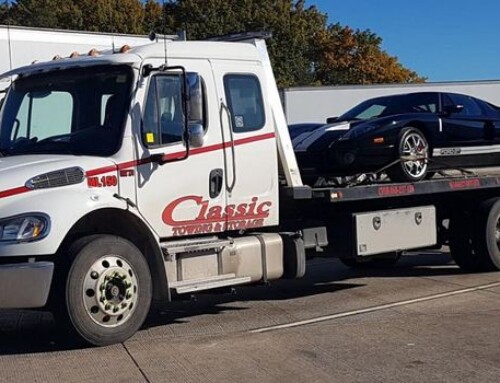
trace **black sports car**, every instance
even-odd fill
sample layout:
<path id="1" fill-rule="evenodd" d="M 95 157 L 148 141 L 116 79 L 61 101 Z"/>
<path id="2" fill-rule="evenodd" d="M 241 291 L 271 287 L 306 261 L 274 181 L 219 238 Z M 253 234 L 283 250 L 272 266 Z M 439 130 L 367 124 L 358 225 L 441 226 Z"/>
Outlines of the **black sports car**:
<path id="1" fill-rule="evenodd" d="M 348 176 L 368 172 L 385 171 L 393 181 L 410 182 L 418 181 L 438 170 L 467 167 L 480 167 L 500 165 L 500 108 L 482 100 L 463 94 L 431 92 L 422 92 L 380 97 L 363 102 L 339 117 L 330 119 L 328 124 L 299 124 L 290 126 L 290 131 L 299 166 L 306 179 L 311 180 L 318 177 Z"/>

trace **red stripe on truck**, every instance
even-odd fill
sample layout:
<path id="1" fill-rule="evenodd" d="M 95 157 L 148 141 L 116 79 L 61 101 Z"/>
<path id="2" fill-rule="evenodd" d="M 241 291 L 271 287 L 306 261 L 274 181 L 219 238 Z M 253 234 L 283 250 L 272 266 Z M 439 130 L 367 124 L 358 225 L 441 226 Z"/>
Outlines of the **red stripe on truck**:
<path id="1" fill-rule="evenodd" d="M 218 144 L 216 144 L 200 148 L 195 148 L 190 150 L 190 155 L 196 155 L 229 148 L 233 146 L 238 146 L 246 144 L 275 138 L 275 133 L 267 133 L 259 135 L 236 140 Z M 116 171 L 135 167 L 150 163 L 152 160 L 150 157 L 138 160 L 129 161 L 114 165 L 93 169 L 86 171 L 86 176 L 88 177 L 95 176 Z M 25 193 L 33 190 L 24 186 L 14 188 L 0 191 L 0 198 L 5 198 Z M 164 159 L 170 160 L 182 157 L 186 153 L 183 151 L 178 152 L 168 153 L 164 154 Z"/>

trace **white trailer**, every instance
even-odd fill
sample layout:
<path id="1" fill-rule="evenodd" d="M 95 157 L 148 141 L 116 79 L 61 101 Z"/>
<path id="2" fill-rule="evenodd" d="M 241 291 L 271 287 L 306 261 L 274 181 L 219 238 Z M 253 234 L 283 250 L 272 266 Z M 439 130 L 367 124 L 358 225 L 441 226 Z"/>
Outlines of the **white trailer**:
<path id="1" fill-rule="evenodd" d="M 75 31 L 0 25 L 0 74 L 15 68 L 30 64 L 35 61 L 47 61 L 58 55 L 62 57 L 68 57 L 72 52 L 86 53 L 93 49 L 101 51 L 119 49 L 124 45 L 137 46 L 152 43 L 147 36 Z M 0 90 L 6 88 L 10 83 L 10 78 L 5 78 L 0 81 Z"/>
<path id="2" fill-rule="evenodd" d="M 477 97 L 500 107 L 500 80 L 486 81 L 442 82 L 415 84 L 398 84 L 364 85 L 331 86 L 317 87 L 302 87 L 286 88 L 281 91 L 281 96 L 287 120 L 289 124 L 316 122 L 326 122 L 327 117 L 334 117 L 340 115 L 361 102 L 371 98 L 387 95 L 428 91 L 461 93 Z"/>

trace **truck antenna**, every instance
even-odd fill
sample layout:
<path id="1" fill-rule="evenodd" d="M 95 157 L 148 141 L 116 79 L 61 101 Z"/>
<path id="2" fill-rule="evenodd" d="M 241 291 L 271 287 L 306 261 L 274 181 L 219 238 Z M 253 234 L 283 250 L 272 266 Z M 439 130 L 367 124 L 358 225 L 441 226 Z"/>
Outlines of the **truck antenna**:
<path id="1" fill-rule="evenodd" d="M 162 6 L 163 10 L 162 15 L 162 23 L 163 35 L 164 53 L 164 57 L 165 61 L 164 66 L 166 67 L 168 66 L 167 61 L 167 50 L 166 31 L 166 13 L 165 0 L 162 0 Z"/>
<path id="2" fill-rule="evenodd" d="M 7 27 L 8 41 L 9 61 L 9 70 L 13 70 L 12 54 L 11 33 L 11 6 L 7 0 L 3 3 L 7 6 L 7 18 L 8 22 Z M 11 75 L 11 79 L 12 81 L 12 77 Z"/>

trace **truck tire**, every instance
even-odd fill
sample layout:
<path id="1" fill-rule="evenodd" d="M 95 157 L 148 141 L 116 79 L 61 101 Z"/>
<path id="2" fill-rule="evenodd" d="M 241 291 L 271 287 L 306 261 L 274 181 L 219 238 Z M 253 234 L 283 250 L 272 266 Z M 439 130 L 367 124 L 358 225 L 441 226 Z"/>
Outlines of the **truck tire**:
<path id="1" fill-rule="evenodd" d="M 477 254 L 475 254 L 474 248 L 472 242 L 472 231 L 470 225 L 470 218 L 465 215 L 461 215 L 452 218 L 450 221 L 449 234 L 449 247 L 451 256 L 455 262 L 463 271 L 472 272 L 484 271 L 484 266 Z"/>
<path id="2" fill-rule="evenodd" d="M 470 217 L 464 215 L 456 217 L 450 221 L 450 252 L 452 257 L 460 268 L 466 271 L 473 272 L 479 272 L 496 271 L 500 270 L 500 199 L 490 199 L 480 204 L 478 208 L 474 210 L 474 215 Z"/>
<path id="3" fill-rule="evenodd" d="M 358 257 L 345 258 L 339 257 L 340 261 L 345 265 L 351 268 L 358 269 L 367 269 L 386 268 L 394 266 L 398 262 L 401 257 L 401 253 L 397 252 L 380 255 L 375 257 L 364 258 Z"/>
<path id="4" fill-rule="evenodd" d="M 482 271 L 496 271 L 500 270 L 500 199 L 496 198 L 483 202 L 480 206 L 477 212 L 476 218 L 474 222 L 474 228 L 472 244 L 474 252 L 480 260 Z"/>
<path id="5" fill-rule="evenodd" d="M 74 333 L 87 343 L 97 346 L 103 346 L 125 341 L 135 333 L 141 327 L 149 312 L 152 298 L 152 284 L 150 272 L 147 261 L 137 247 L 130 242 L 120 237 L 108 235 L 94 235 L 77 240 L 69 249 L 69 254 L 72 258 L 72 263 L 67 274 L 64 291 L 65 295 L 65 307 L 64 314 L 59 313 L 55 319 L 63 317 L 65 323 Z"/>

